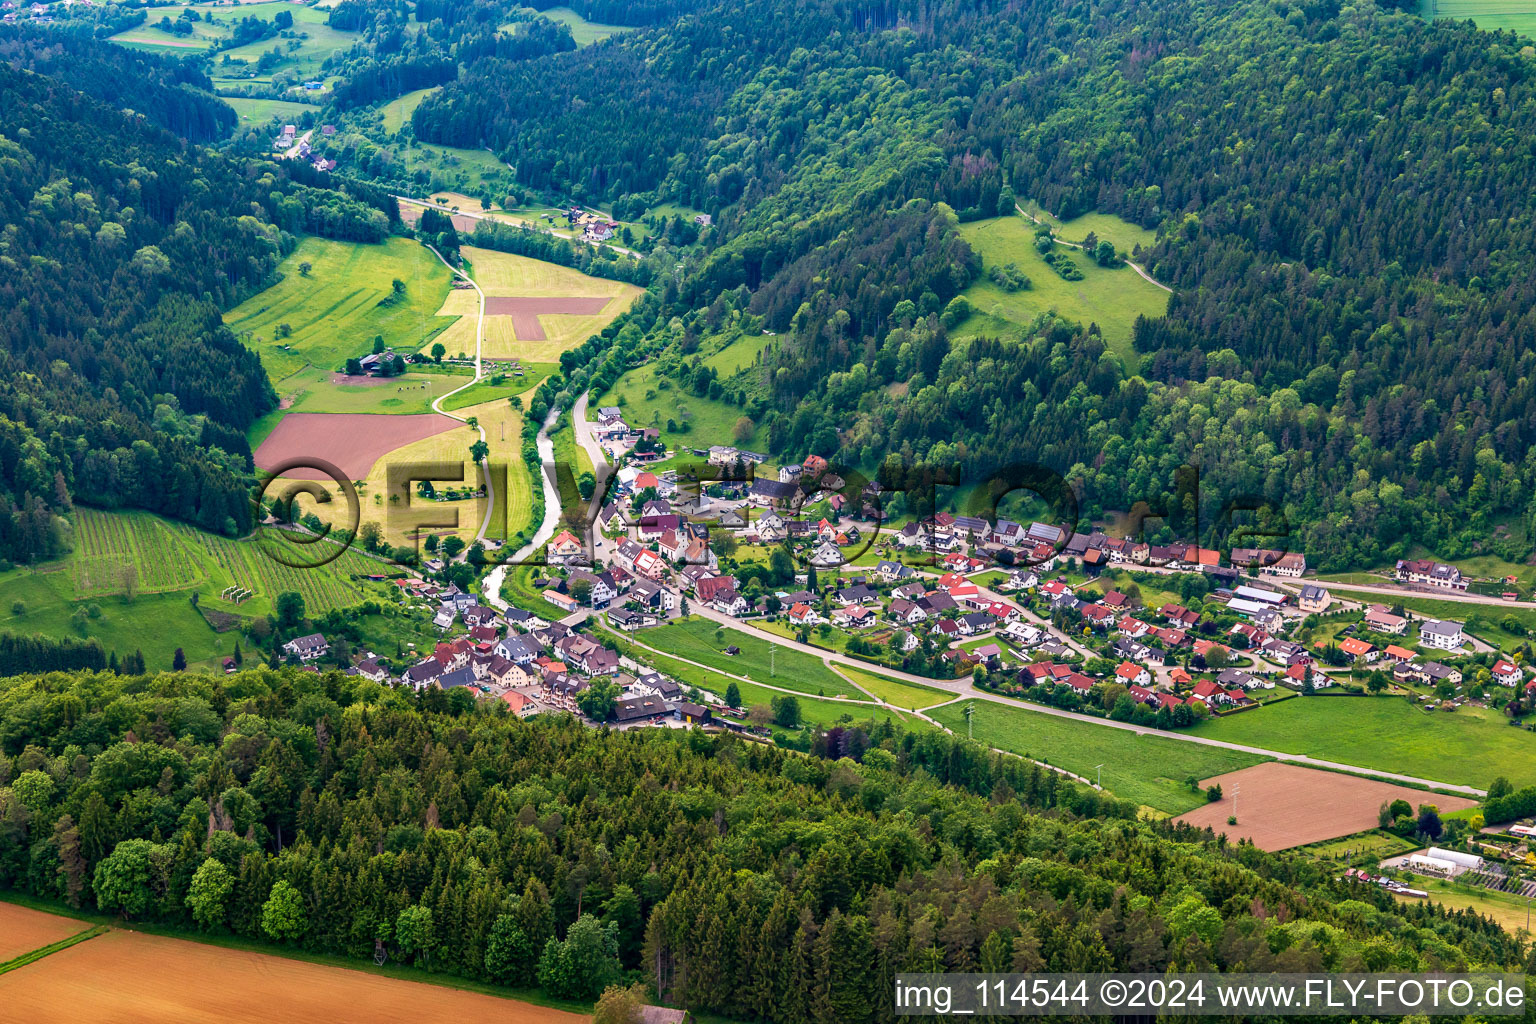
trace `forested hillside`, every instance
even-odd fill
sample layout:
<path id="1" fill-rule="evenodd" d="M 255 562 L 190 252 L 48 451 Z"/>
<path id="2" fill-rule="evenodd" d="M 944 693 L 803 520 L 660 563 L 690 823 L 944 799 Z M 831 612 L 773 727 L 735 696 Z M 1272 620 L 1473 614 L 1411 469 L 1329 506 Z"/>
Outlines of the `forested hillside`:
<path id="1" fill-rule="evenodd" d="M 726 392 L 767 421 L 776 452 L 820 451 L 872 469 L 890 454 L 955 462 L 973 480 L 1002 462 L 1036 458 L 1080 483 L 1087 513 L 1171 495 L 1175 465 L 1201 464 L 1203 524 L 1239 495 L 1283 502 L 1303 547 L 1323 566 L 1376 562 L 1401 551 L 1406 537 L 1451 554 L 1489 540 L 1512 558 L 1526 554 L 1533 509 L 1532 287 L 1518 269 L 1532 262 L 1536 51 L 1519 39 L 1376 6 L 1314 2 L 1022 4 L 755 2 L 719 5 L 582 51 L 513 64 L 482 60 L 415 109 L 417 136 L 456 145 L 490 145 L 514 162 L 520 181 L 633 212 L 672 200 L 713 214 L 709 254 L 668 298 L 687 313 L 745 286 L 745 310 L 784 335 L 754 385 Z M 1137 325 L 1134 352 L 1112 353 L 1088 324 L 1042 325 L 1020 344 L 952 343 L 937 315 L 983 268 L 954 230 L 954 222 L 1008 213 L 1026 196 L 1062 218 L 1097 209 L 1161 231 L 1141 260 L 1175 291 L 1166 314 Z"/>
<path id="2" fill-rule="evenodd" d="M 76 498 L 100 506 L 144 507 L 231 535 L 251 527 L 250 452 L 243 431 L 276 401 L 257 359 L 222 324 L 220 311 L 262 284 L 294 242 L 288 231 L 307 230 L 347 237 L 382 236 L 388 217 L 357 199 L 291 182 L 286 168 L 267 161 L 233 161 L 188 144 L 156 123 L 182 124 L 207 98 L 182 106 L 165 99 L 188 84 L 163 65 L 82 37 L 63 37 L 39 51 L 34 37 L 6 36 L 15 46 L 0 65 L 0 226 L 0 561 L 34 560 L 59 554 L 67 542 L 59 516 Z M 110 104 L 13 64 L 64 73 L 91 92 L 116 92 Z"/>
<path id="3" fill-rule="evenodd" d="M 1395 903 L 1385 891 L 1326 878 L 1315 863 L 1127 820 L 1129 810 L 1033 766 L 939 734 L 841 727 L 817 742 L 833 761 L 703 732 L 593 730 L 560 716 L 523 721 L 462 691 L 397 692 L 352 676 L 262 670 L 229 677 L 56 675 L 0 680 L 0 885 L 135 919 L 269 940 L 306 950 L 371 959 L 376 949 L 436 971 L 586 1000 L 626 972 L 647 977 L 667 1000 L 745 1020 L 841 1024 L 890 1019 L 893 974 L 899 970 L 1452 969 L 1478 965 L 1518 968 L 1524 947 L 1481 918 Z"/>

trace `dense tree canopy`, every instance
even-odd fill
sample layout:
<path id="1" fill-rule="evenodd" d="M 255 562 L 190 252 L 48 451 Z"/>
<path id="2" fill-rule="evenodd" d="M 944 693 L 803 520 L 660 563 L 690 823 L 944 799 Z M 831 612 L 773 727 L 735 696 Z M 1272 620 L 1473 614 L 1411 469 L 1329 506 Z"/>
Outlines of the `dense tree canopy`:
<path id="1" fill-rule="evenodd" d="M 276 403 L 258 359 L 222 324 L 221 311 L 265 284 L 299 230 L 367 241 L 383 239 L 393 207 L 365 186 L 330 192 L 305 165 L 231 160 L 186 143 L 156 122 L 186 130 L 183 113 L 160 98 L 196 84 L 196 72 L 175 72 L 118 47 L 68 33 L 55 37 L 6 34 L 11 62 L 0 62 L 0 95 L 7 113 L 0 131 L 0 442 L 0 560 L 27 560 L 59 554 L 66 544 L 57 518 L 76 499 L 99 505 L 144 507 L 224 533 L 243 533 L 251 527 L 249 424 Z M 14 64 L 77 78 L 87 91 L 114 93 L 107 104 Z"/>
<path id="2" fill-rule="evenodd" d="M 635 212 L 672 200 L 712 214 L 705 255 L 664 298 L 686 317 L 746 287 L 744 309 L 784 336 L 751 378 L 723 391 L 764 422 L 784 455 L 817 450 L 871 470 L 893 451 L 951 458 L 972 474 L 1021 458 L 1043 461 L 1081 486 L 1090 515 L 1115 506 L 1128 493 L 1156 504 L 1171 496 L 1173 466 L 1202 466 L 1202 539 L 1221 540 L 1223 506 L 1248 495 L 1283 504 L 1298 539 L 1324 566 L 1379 561 L 1418 541 L 1452 555 L 1479 549 L 1523 556 L 1532 530 L 1494 531 L 1496 522 L 1536 520 L 1531 346 L 1533 225 L 1536 52 L 1517 37 L 1368 4 L 1179 1 L 1171 4 L 809 4 L 727 3 L 579 51 L 516 63 L 478 62 L 415 111 L 417 136 L 458 145 L 489 145 L 513 160 L 519 181 Z M 952 229 L 955 222 L 1010 211 L 1011 196 L 1031 196 L 1061 218 L 1098 209 L 1160 231 L 1143 262 L 1174 289 L 1166 314 L 1137 324 L 1134 354 L 1109 353 L 1092 325 L 1038 325 L 1021 345 L 951 344 L 935 315 L 984 268 Z"/>
<path id="3" fill-rule="evenodd" d="M 1396 902 L 1376 887 L 1347 886 L 1311 862 L 1218 843 L 1206 833 L 1134 822 L 1132 810 L 1035 766 L 938 733 L 845 725 L 819 736 L 810 756 L 702 732 L 592 730 L 565 716 L 519 720 L 498 703 L 433 689 L 419 696 L 333 673 L 261 670 L 228 677 L 68 675 L 0 679 L 0 885 L 138 918 L 368 959 L 376 947 L 433 970 L 587 1000 L 622 971 L 641 972 L 667 999 L 740 1019 L 836 1024 L 889 1019 L 893 974 L 901 970 L 1409 969 L 1520 964 L 1523 947 L 1484 919 Z"/>

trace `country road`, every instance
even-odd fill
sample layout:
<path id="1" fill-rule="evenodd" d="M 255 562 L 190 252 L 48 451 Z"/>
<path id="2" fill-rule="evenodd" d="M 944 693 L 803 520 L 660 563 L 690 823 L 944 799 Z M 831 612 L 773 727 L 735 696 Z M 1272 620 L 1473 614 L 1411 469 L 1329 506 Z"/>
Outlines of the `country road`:
<path id="1" fill-rule="evenodd" d="M 1173 740 L 1223 748 L 1329 770 L 1336 770 L 1422 786 L 1434 787 L 1475 796 L 1485 796 L 1484 791 L 1471 787 L 1291 753 L 1213 739 L 1176 731 L 1169 731 L 1117 722 L 993 694 L 978 688 L 967 678 L 948 680 L 934 679 L 880 666 L 837 652 L 814 647 L 759 628 L 696 603 L 690 603 L 689 612 L 784 647 L 820 658 L 827 662 L 842 664 L 924 686 L 948 690 L 963 698 L 982 700 L 1005 706 L 1082 722 L 1090 726 L 1120 729 L 1142 735 L 1153 735 Z"/>
<path id="2" fill-rule="evenodd" d="M 724 626 L 817 658 L 829 665 L 840 665 L 876 673 L 918 685 L 950 691 L 956 696 L 941 707 L 962 699 L 973 699 L 1051 716 L 1079 721 L 1088 727 L 1116 728 L 1140 735 L 1153 735 L 1171 740 L 1228 749 L 1327 770 L 1341 771 L 1424 787 L 1438 788 L 1474 796 L 1483 796 L 1486 792 L 1472 787 L 1275 750 L 1119 722 L 1009 698 L 978 689 L 969 678 L 947 680 L 935 679 L 873 664 L 850 656 L 805 644 L 719 612 L 697 602 L 689 602 L 690 612 Z M 586 416 L 589 395 L 584 392 L 573 405 L 571 413 L 574 436 L 593 459 L 594 468 L 605 464 L 608 459 L 592 437 Z M 562 621 L 585 620 L 590 614 L 585 610 Z M 978 588 L 985 594 L 1004 601 L 1003 597 L 986 588 Z M 1039 617 L 1025 611 L 1026 617 L 1039 623 Z M 1078 647 L 1069 636 L 1065 642 Z M 659 652 L 674 659 L 678 656 Z"/>
<path id="3" fill-rule="evenodd" d="M 433 411 L 461 422 L 467 422 L 466 418 L 442 409 L 441 404 L 445 399 L 478 383 L 483 375 L 481 354 L 483 338 L 485 310 L 485 295 L 476 282 L 466 274 L 449 264 L 434 247 L 427 245 L 428 249 L 456 276 L 469 283 L 477 293 L 479 300 L 477 317 L 474 374 L 468 382 L 438 397 L 432 404 Z M 494 512 L 495 500 L 494 484 L 487 457 L 479 462 L 487 492 L 487 504 L 485 514 L 474 539 L 483 543 Z M 481 442 L 488 442 L 484 426 L 476 426 Z M 466 557 L 461 553 L 460 558 Z"/>

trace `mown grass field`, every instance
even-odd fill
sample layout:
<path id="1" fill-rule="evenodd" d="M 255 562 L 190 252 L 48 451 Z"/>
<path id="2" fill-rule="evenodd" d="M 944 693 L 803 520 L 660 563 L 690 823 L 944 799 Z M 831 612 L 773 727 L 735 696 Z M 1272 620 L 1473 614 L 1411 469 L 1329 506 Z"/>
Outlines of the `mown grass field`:
<path id="1" fill-rule="evenodd" d="M 632 638 L 614 633 L 603 633 L 603 640 L 616 649 L 674 679 L 684 687 L 692 686 L 724 698 L 732 682 L 737 686 L 743 706 L 770 705 L 774 699 L 786 696 L 784 692 L 734 678 L 658 653 L 665 646 L 653 642 L 654 630 L 643 630 Z M 894 719 L 911 728 L 932 728 L 919 720 L 890 709 L 877 706 L 864 699 L 852 700 L 813 697 L 802 693 L 795 693 L 803 722 L 825 728 L 836 725 L 845 720 L 860 721 Z M 776 679 L 774 686 L 786 685 Z M 647 646 L 636 646 L 631 639 Z M 774 727 L 776 733 L 785 731 Z"/>
<path id="2" fill-rule="evenodd" d="M 243 126 L 256 126 L 270 122 L 295 123 L 307 112 L 318 114 L 321 108 L 310 104 L 274 99 L 234 97 L 222 97 L 223 101 L 236 111 Z"/>
<path id="3" fill-rule="evenodd" d="M 572 10 L 565 7 L 556 7 L 541 12 L 546 18 L 569 26 L 574 40 L 580 46 L 589 45 L 615 34 L 634 31 L 633 27 L 603 24 L 588 21 Z"/>
<path id="4" fill-rule="evenodd" d="M 348 358 L 369 353 L 375 336 L 382 335 L 387 345 L 403 352 L 425 347 L 450 323 L 436 315 L 450 289 L 450 271 L 428 250 L 412 240 L 394 237 L 379 245 L 366 245 L 306 237 L 280 266 L 281 280 L 225 314 L 225 323 L 260 354 L 269 376 L 282 393 L 285 379 L 310 365 L 322 370 L 339 370 Z M 392 298 L 392 283 L 396 278 L 407 284 L 403 299 Z M 312 265 L 307 277 L 299 271 L 301 263 Z M 283 324 L 290 333 L 284 338 L 276 337 Z"/>
<path id="5" fill-rule="evenodd" d="M 976 741 L 1052 764 L 1092 780 L 1098 778 L 1096 766 L 1102 764 L 1103 785 L 1116 795 L 1173 815 L 1204 804 L 1204 796 L 1188 790 L 1187 778 L 1203 779 L 1258 764 L 1265 758 L 1235 751 L 1061 718 L 1036 711 L 977 700 L 971 725 Z M 928 712 L 930 716 L 963 736 L 967 733 L 963 701 Z"/>
<path id="6" fill-rule="evenodd" d="M 1511 933 L 1526 929 L 1529 922 L 1536 919 L 1531 917 L 1526 902 L 1512 894 L 1458 886 L 1451 882 L 1421 876 L 1417 876 L 1411 884 L 1415 888 L 1427 891 L 1431 901 L 1454 910 L 1470 910 L 1490 918 Z M 1399 900 L 1405 903 L 1422 902 L 1414 897 L 1399 896 Z"/>
<path id="7" fill-rule="evenodd" d="M 1156 240 L 1156 232 L 1124 220 L 1112 214 L 1092 212 L 1064 221 L 1051 215 L 1033 201 L 1024 201 L 1020 205 L 1034 217 L 1052 227 L 1056 237 L 1069 242 L 1081 243 L 1091 231 L 1099 238 L 1111 241 L 1123 254 L 1129 254 L 1137 244 L 1148 249 Z"/>
<path id="8" fill-rule="evenodd" d="M 838 695 L 859 698 L 863 695 L 814 656 L 783 647 L 771 652 L 768 641 L 747 633 L 719 626 L 711 620 L 698 617 L 689 617 L 644 632 L 643 641 L 650 646 L 728 673 L 813 695 Z M 731 645 L 741 648 L 735 656 L 723 653 Z"/>
<path id="9" fill-rule="evenodd" d="M 909 710 L 921 710 L 955 699 L 955 694 L 938 688 L 920 685 L 839 664 L 834 670 L 853 681 L 858 686 L 888 703 Z"/>
<path id="10" fill-rule="evenodd" d="M 522 395 L 535 389 L 545 378 L 559 370 L 558 363 L 524 364 L 524 376 L 518 378 L 507 374 L 501 384 L 492 384 L 488 378 L 445 399 L 442 405 L 442 410 L 450 412 L 496 400 L 504 401 L 511 396 Z M 462 379 L 454 379 L 453 386 L 462 386 Z"/>
<path id="11" fill-rule="evenodd" d="M 1505 29 L 1513 31 L 1530 38 L 1536 38 L 1536 9 L 1526 0 L 1419 0 L 1419 14 L 1424 17 L 1474 21 L 1478 28 L 1488 31 Z"/>
<path id="12" fill-rule="evenodd" d="M 397 134 L 405 122 L 409 120 L 414 111 L 427 96 L 436 91 L 439 87 L 434 86 L 409 92 L 387 103 L 382 109 L 384 129 L 391 135 Z"/>
<path id="13" fill-rule="evenodd" d="M 1252 712 L 1207 721 L 1194 729 L 1198 735 L 1455 784 L 1485 788 L 1498 775 L 1508 776 L 1519 787 L 1536 783 L 1536 736 L 1506 724 L 1500 712 L 1465 706 L 1453 713 L 1420 710 L 1397 697 L 1313 697 L 1283 701 Z"/>
<path id="14" fill-rule="evenodd" d="M 1034 247 L 1034 224 L 1020 216 L 975 221 L 961 225 L 962 236 L 983 256 L 983 275 L 963 293 L 973 308 L 973 315 L 951 333 L 957 338 L 985 335 L 1017 337 L 1042 314 L 1049 313 L 1084 324 L 1097 323 L 1111 349 L 1130 359 L 1132 328 L 1137 315 L 1156 316 L 1166 311 L 1168 294 L 1140 277 L 1131 267 L 1102 268 L 1077 250 L 1058 247 L 1070 255 L 1084 275 L 1081 281 L 1067 281 L 1046 264 Z M 1031 288 L 1006 292 L 986 276 L 992 267 L 1012 263 L 1031 280 Z"/>
<path id="15" fill-rule="evenodd" d="M 1418 844 L 1394 834 L 1373 829 L 1366 832 L 1296 848 L 1296 852 L 1319 858 L 1344 862 L 1352 861 L 1356 867 L 1368 860 L 1380 860 L 1416 849 Z M 1427 798 L 1428 802 L 1433 802 L 1433 796 Z"/>

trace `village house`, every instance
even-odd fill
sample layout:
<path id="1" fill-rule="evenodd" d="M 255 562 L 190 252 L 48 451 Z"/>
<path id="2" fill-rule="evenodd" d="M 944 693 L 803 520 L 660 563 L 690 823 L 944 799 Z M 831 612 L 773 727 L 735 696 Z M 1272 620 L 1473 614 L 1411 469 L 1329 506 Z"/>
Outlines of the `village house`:
<path id="1" fill-rule="evenodd" d="M 746 615 L 751 609 L 749 603 L 732 587 L 716 589 L 713 595 L 706 603 L 713 609 L 723 614 L 738 617 Z"/>
<path id="2" fill-rule="evenodd" d="M 1115 614 L 1113 610 L 1102 605 L 1097 603 L 1082 606 L 1079 611 L 1084 621 L 1092 627 L 1100 630 L 1107 629 L 1115 619 Z"/>
<path id="3" fill-rule="evenodd" d="M 986 632 L 995 626 L 997 620 L 987 612 L 978 611 L 960 616 L 956 621 L 962 634 L 969 636 Z"/>
<path id="4" fill-rule="evenodd" d="M 1380 651 L 1372 644 L 1357 638 L 1349 637 L 1340 642 L 1338 646 L 1340 651 L 1352 662 L 1363 659 L 1368 663 L 1373 661 L 1380 656 Z"/>
<path id="5" fill-rule="evenodd" d="M 1500 685 L 1507 686 L 1515 686 L 1523 679 L 1523 674 L 1518 666 L 1508 659 L 1500 659 L 1490 669 L 1491 678 Z"/>
<path id="6" fill-rule="evenodd" d="M 1299 687 L 1309 682 L 1314 689 L 1323 689 L 1332 685 L 1332 680 L 1311 661 L 1307 660 L 1298 662 L 1288 666 L 1285 673 L 1286 678 Z"/>
<path id="7" fill-rule="evenodd" d="M 924 621 L 927 617 L 927 613 L 915 603 L 909 600 L 901 599 L 891 600 L 887 608 L 887 615 L 890 620 L 897 623 L 908 625 L 913 625 Z"/>
<path id="8" fill-rule="evenodd" d="M 1204 680 L 1195 684 L 1193 688 L 1193 696 L 1210 706 L 1223 705 L 1231 705 L 1247 698 L 1238 690 L 1229 691 L 1208 680 Z"/>
<path id="9" fill-rule="evenodd" d="M 831 621 L 836 625 L 846 628 L 859 628 L 873 625 L 877 619 L 877 613 L 875 609 L 854 605 L 835 609 L 831 614 Z"/>
<path id="10" fill-rule="evenodd" d="M 1407 618 L 1393 614 L 1380 604 L 1373 604 L 1367 608 L 1364 614 L 1364 624 L 1374 631 L 1390 635 L 1402 635 L 1407 629 Z"/>
<path id="11" fill-rule="evenodd" d="M 1430 619 L 1420 623 L 1420 643 L 1425 646 L 1451 651 L 1460 650 L 1464 644 L 1463 629 L 1461 623 Z"/>
<path id="12" fill-rule="evenodd" d="M 1302 611 L 1308 613 L 1320 613 L 1326 610 L 1332 600 L 1331 593 L 1325 588 L 1310 584 L 1302 586 L 1298 600 L 1298 608 Z"/>
<path id="13" fill-rule="evenodd" d="M 283 644 L 283 649 L 286 653 L 295 657 L 301 662 L 307 664 L 325 656 L 329 649 L 328 644 L 324 636 L 318 632 L 293 639 Z"/>
<path id="14" fill-rule="evenodd" d="M 791 625 L 798 626 L 815 626 L 823 621 L 820 615 L 810 605 L 803 603 L 796 603 L 789 609 L 788 620 Z"/>
<path id="15" fill-rule="evenodd" d="M 1150 685 L 1152 677 L 1150 672 L 1147 668 L 1129 661 L 1123 661 L 1116 667 L 1115 674 L 1117 679 L 1127 685 L 1135 684 L 1141 686 Z"/>
<path id="16" fill-rule="evenodd" d="M 1401 560 L 1396 563 L 1396 576 L 1399 581 L 1422 586 L 1429 586 L 1442 589 L 1463 591 L 1467 589 L 1470 581 L 1454 566 L 1427 560 Z"/>
<path id="17" fill-rule="evenodd" d="M 584 549 L 580 540 L 568 530 L 563 530 L 550 541 L 548 548 L 548 557 L 551 562 L 557 564 L 570 564 L 571 562 L 584 559 Z"/>
<path id="18" fill-rule="evenodd" d="M 377 683 L 385 683 L 389 677 L 388 671 L 380 664 L 376 658 L 367 658 L 356 665 L 357 674 Z"/>

